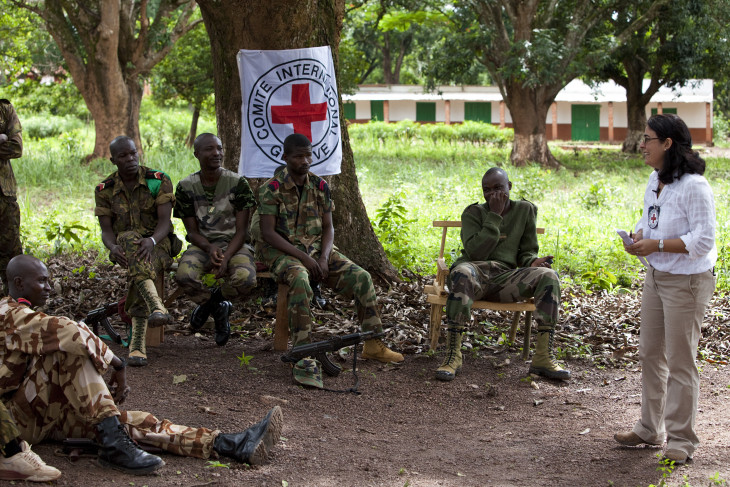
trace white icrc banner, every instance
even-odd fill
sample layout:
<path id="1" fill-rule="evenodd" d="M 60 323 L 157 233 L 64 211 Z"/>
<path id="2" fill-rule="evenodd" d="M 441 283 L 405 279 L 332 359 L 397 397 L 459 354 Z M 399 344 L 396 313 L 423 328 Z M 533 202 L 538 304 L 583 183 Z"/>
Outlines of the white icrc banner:
<path id="1" fill-rule="evenodd" d="M 281 158 L 284 138 L 293 133 L 300 133 L 312 140 L 313 158 L 311 171 L 320 176 L 339 174 L 342 155 L 340 126 L 339 103 L 334 67 L 330 47 L 320 47 L 285 50 L 240 50 L 237 57 L 242 93 L 242 128 L 239 173 L 250 178 L 270 178 L 277 168 L 285 164 Z"/>

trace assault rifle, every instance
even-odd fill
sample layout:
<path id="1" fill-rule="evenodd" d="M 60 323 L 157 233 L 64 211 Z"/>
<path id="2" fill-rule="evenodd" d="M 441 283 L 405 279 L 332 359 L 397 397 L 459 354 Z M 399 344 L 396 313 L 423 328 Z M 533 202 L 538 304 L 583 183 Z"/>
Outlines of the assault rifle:
<path id="1" fill-rule="evenodd" d="M 293 347 L 289 352 L 281 356 L 281 361 L 289 363 L 295 363 L 304 358 L 309 357 L 315 357 L 322 365 L 322 370 L 328 375 L 333 377 L 337 376 L 341 372 L 341 368 L 329 360 L 327 353 L 333 352 L 345 347 L 357 344 L 362 341 L 384 337 L 385 333 L 376 333 L 372 330 L 367 332 L 357 333 L 334 337 L 328 340 Z"/>
<path id="2" fill-rule="evenodd" d="M 92 330 L 96 335 L 102 337 L 99 334 L 99 326 L 102 325 L 107 332 L 109 340 L 115 343 L 126 346 L 121 336 L 112 326 L 109 317 L 119 314 L 121 309 L 123 312 L 125 300 L 122 301 L 110 303 L 90 311 L 84 321 L 88 326 L 92 327 Z M 124 320 L 124 315 L 122 315 L 122 319 Z"/>

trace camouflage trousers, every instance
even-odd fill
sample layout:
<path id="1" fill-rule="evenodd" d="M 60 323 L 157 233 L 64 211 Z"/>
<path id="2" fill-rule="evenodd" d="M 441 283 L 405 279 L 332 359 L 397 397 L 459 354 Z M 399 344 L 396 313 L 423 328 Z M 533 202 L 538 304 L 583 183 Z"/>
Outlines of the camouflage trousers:
<path id="1" fill-rule="evenodd" d="M 211 289 L 203 281 L 203 276 L 211 271 L 212 265 L 209 254 L 200 248 L 190 245 L 181 257 L 175 277 L 177 284 L 183 289 L 190 299 L 199 304 L 206 302 L 211 297 Z M 228 263 L 227 274 L 221 286 L 221 292 L 226 299 L 231 301 L 246 295 L 256 286 L 256 268 L 252 254 L 246 246 L 242 246 L 231 258 Z M 227 247 L 227 243 L 217 244 L 224 252 Z"/>
<path id="2" fill-rule="evenodd" d="M 4 453 L 4 447 L 10 442 L 20 436 L 20 434 L 11 414 L 2 402 L 0 402 L 0 451 Z"/>
<path id="3" fill-rule="evenodd" d="M 330 255 L 329 264 L 329 276 L 323 283 L 348 299 L 354 298 L 362 331 L 382 332 L 382 326 L 377 307 L 377 298 L 370 274 L 338 252 L 333 250 Z M 309 343 L 312 324 L 312 316 L 310 308 L 310 304 L 313 294 L 309 280 L 309 273 L 300 260 L 285 254 L 277 259 L 271 269 L 272 274 L 276 277 L 277 281 L 287 283 L 290 287 L 288 295 L 288 311 L 290 332 L 293 346 Z M 319 251 L 312 257 L 317 259 Z"/>
<path id="4" fill-rule="evenodd" d="M 447 320 L 462 326 L 467 325 L 471 318 L 471 308 L 475 300 L 485 300 L 499 302 L 515 302 L 534 297 L 536 310 L 534 315 L 539 331 L 553 330 L 557 322 L 560 300 L 560 283 L 556 272 L 550 268 L 538 267 L 528 267 L 513 269 L 494 261 L 463 262 L 452 268 L 449 277 L 449 294 L 446 305 Z"/>
<path id="5" fill-rule="evenodd" d="M 22 439 L 32 444 L 48 439 L 59 441 L 65 438 L 96 438 L 95 425 L 105 418 L 117 415 L 131 437 L 139 442 L 160 448 L 175 454 L 205 458 L 210 456 L 215 438 L 220 431 L 203 428 L 193 428 L 174 424 L 167 420 L 161 421 L 149 413 L 138 411 L 119 411 L 102 376 L 87 357 L 76 356 L 61 352 L 57 352 L 35 358 L 29 363 L 27 375 L 16 392 L 4 401 L 15 420 Z"/>
<path id="6" fill-rule="evenodd" d="M 3 289 L 1 290 L 4 294 L 7 290 L 6 270 L 8 262 L 14 257 L 23 253 L 20 237 L 20 212 L 16 197 L 7 196 L 0 194 L 0 220 L 3 224 L 3 229 L 0 233 L 0 277 L 2 280 Z"/>
<path id="7" fill-rule="evenodd" d="M 138 259 L 135 255 L 139 247 L 134 242 L 144 237 L 134 230 L 120 233 L 117 237 L 117 243 L 124 249 L 128 264 L 128 292 L 125 307 L 126 313 L 130 316 L 147 318 L 151 312 L 137 289 L 137 284 L 148 279 L 155 280 L 169 268 L 172 262 L 170 255 L 170 241 L 168 237 L 163 238 L 154 248 L 151 262 Z"/>

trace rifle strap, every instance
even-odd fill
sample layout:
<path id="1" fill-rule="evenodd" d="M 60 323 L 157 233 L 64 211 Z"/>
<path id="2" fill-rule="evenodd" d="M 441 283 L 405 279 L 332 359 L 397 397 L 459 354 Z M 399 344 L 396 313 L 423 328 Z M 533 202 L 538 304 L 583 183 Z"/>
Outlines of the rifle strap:
<path id="1" fill-rule="evenodd" d="M 329 392 L 344 393 L 352 393 L 356 395 L 361 395 L 362 393 L 358 391 L 359 383 L 359 378 L 357 372 L 357 344 L 353 346 L 353 363 L 352 370 L 355 382 L 353 387 L 346 389 L 334 389 L 324 388 L 322 389 Z"/>

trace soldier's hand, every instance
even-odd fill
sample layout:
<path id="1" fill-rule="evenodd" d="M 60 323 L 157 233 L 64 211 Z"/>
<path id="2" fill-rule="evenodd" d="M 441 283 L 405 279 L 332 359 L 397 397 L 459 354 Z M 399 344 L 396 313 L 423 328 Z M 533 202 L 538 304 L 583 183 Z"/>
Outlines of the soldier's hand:
<path id="1" fill-rule="evenodd" d="M 306 268 L 309 273 L 311 279 L 316 282 L 321 281 L 323 277 L 321 268 L 317 261 L 310 256 L 307 255 L 306 257 L 302 259 L 302 263 Z"/>
<path id="2" fill-rule="evenodd" d="M 143 238 L 135 241 L 134 243 L 139 246 L 139 247 L 135 254 L 138 259 L 143 261 L 152 262 L 152 255 L 154 248 L 155 244 L 153 243 L 152 239 L 148 238 Z"/>
<path id="3" fill-rule="evenodd" d="M 538 258 L 533 261 L 531 265 L 531 267 L 544 267 L 551 268 L 551 264 L 553 260 L 553 256 L 549 255 L 544 257 Z"/>
<path id="4" fill-rule="evenodd" d="M 224 253 L 217 245 L 211 244 L 208 250 L 208 253 L 211 259 L 211 262 L 214 267 L 218 267 L 223 263 Z"/>
<path id="5" fill-rule="evenodd" d="M 126 380 L 126 368 L 119 370 L 113 370 L 109 384 L 110 391 L 113 391 L 113 397 L 116 404 L 121 404 L 125 401 L 131 390 L 131 389 Z"/>
<path id="6" fill-rule="evenodd" d="M 328 278 L 329 272 L 328 259 L 324 258 L 324 256 L 320 256 L 320 257 L 317 261 L 320 268 L 322 272 L 322 280 L 326 280 Z"/>
<path id="7" fill-rule="evenodd" d="M 127 268 L 128 264 L 125 252 L 121 245 L 115 245 L 110 249 L 110 253 L 113 261 L 125 268 Z"/>
<path id="8" fill-rule="evenodd" d="M 226 276 L 229 260 L 230 259 L 224 256 L 222 260 L 220 265 L 216 267 L 215 266 L 213 267 L 214 273 L 216 279 L 220 279 Z"/>
<path id="9" fill-rule="evenodd" d="M 488 204 L 489 202 L 489 208 L 491 212 L 501 215 L 505 207 L 508 200 L 508 197 L 506 193 L 502 191 L 494 191 L 489 194 Z"/>
<path id="10" fill-rule="evenodd" d="M 7 142 L 8 138 L 9 137 L 5 134 L 3 133 L 1 134 L 0 135 L 0 144 Z"/>

